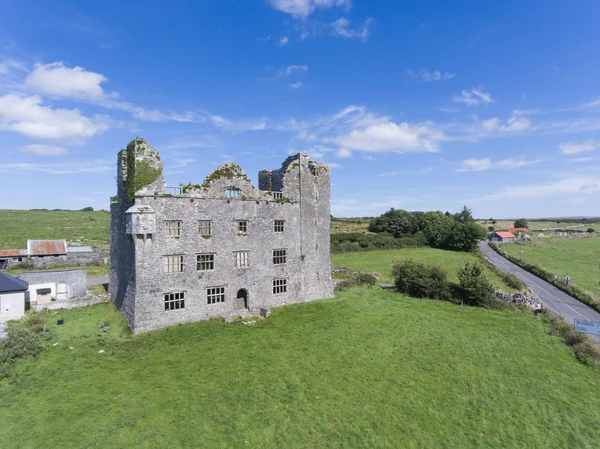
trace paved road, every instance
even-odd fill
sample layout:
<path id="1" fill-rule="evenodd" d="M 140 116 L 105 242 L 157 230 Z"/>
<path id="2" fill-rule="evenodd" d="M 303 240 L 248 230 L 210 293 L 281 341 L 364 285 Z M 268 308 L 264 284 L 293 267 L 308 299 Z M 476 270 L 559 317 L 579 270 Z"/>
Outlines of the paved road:
<path id="1" fill-rule="evenodd" d="M 584 304 L 545 281 L 514 264 L 498 254 L 485 243 L 480 243 L 480 247 L 491 263 L 506 272 L 513 274 L 526 283 L 528 287 L 538 295 L 543 303 L 551 310 L 560 314 L 567 320 L 573 323 L 574 319 L 582 319 L 600 322 L 600 314 L 591 308 Z M 590 336 L 599 341 L 600 341 L 600 336 Z"/>

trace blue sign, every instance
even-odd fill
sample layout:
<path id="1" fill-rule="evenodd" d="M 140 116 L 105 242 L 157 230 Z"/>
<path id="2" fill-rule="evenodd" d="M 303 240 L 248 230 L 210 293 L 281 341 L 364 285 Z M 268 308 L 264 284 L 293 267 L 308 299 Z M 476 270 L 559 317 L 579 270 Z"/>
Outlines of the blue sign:
<path id="1" fill-rule="evenodd" d="M 582 332 L 595 335 L 600 335 L 600 322 L 596 322 L 584 320 L 580 320 L 574 319 L 575 329 L 576 332 Z"/>

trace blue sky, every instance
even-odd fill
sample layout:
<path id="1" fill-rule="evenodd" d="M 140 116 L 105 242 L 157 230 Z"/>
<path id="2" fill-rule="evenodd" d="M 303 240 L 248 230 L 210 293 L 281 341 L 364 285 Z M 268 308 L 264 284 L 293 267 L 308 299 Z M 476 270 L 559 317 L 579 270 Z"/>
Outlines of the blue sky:
<path id="1" fill-rule="evenodd" d="M 303 0 L 105 1 L 101 2 L 0 0 L 0 177 L 4 185 L 0 208 L 108 208 L 109 196 L 115 193 L 115 154 L 137 135 L 146 138 L 162 155 L 168 185 L 200 181 L 223 161 L 237 161 L 256 184 L 257 170 L 277 167 L 290 153 L 307 152 L 332 166 L 332 213 L 336 216 L 373 216 L 391 208 L 458 211 L 465 203 L 480 218 L 600 215 L 600 27 L 600 1 L 511 1 L 495 2 Z"/>

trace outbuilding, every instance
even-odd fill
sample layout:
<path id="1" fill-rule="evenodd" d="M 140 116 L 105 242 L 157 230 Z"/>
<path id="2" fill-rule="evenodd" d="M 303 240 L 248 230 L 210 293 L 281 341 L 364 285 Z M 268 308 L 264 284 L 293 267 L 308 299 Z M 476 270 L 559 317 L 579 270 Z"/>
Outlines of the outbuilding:
<path id="1" fill-rule="evenodd" d="M 492 233 L 489 238 L 490 241 L 501 243 L 512 243 L 516 241 L 516 237 L 513 233 L 509 232 L 502 231 L 498 231 L 493 233 Z"/>
<path id="2" fill-rule="evenodd" d="M 5 274 L 0 272 L 0 322 L 22 318 L 25 313 L 26 293 L 29 287 L 28 282 L 22 280 Z"/>

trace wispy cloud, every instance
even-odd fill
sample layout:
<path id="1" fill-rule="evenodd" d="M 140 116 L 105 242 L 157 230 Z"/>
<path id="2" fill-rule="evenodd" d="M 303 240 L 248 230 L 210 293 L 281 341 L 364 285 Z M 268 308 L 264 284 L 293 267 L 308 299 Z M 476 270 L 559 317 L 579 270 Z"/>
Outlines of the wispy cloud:
<path id="1" fill-rule="evenodd" d="M 289 65 L 280 71 L 280 75 L 283 76 L 289 76 L 295 73 L 296 72 L 307 72 L 308 70 L 308 66 L 306 65 Z"/>
<path id="2" fill-rule="evenodd" d="M 114 166 L 112 163 L 105 161 L 89 161 L 91 162 L 75 163 L 49 164 L 27 163 L 16 163 L 0 164 L 0 172 L 40 172 L 50 174 L 66 174 L 89 173 L 96 173 L 114 170 Z"/>
<path id="3" fill-rule="evenodd" d="M 430 70 L 422 69 L 418 71 L 410 70 L 406 71 L 410 77 L 419 82 L 424 83 L 437 81 L 448 80 L 455 78 L 456 74 L 449 72 L 442 72 L 438 70 L 428 71 Z"/>
<path id="4" fill-rule="evenodd" d="M 290 88 L 296 90 L 302 88 L 304 85 L 305 84 L 300 81 L 293 83 L 289 85 Z"/>
<path id="5" fill-rule="evenodd" d="M 559 150 L 564 154 L 569 155 L 592 151 L 596 150 L 600 143 L 591 139 L 585 141 L 580 143 L 570 142 L 564 142 L 559 145 Z"/>
<path id="6" fill-rule="evenodd" d="M 335 7 L 339 7 L 349 9 L 351 8 L 352 4 L 351 0 L 269 0 L 269 2 L 274 8 L 295 18 L 304 20 L 314 12 L 318 8 L 326 9 Z"/>
<path id="7" fill-rule="evenodd" d="M 331 25 L 331 33 L 333 36 L 337 36 L 349 39 L 358 39 L 364 41 L 368 40 L 369 34 L 369 28 L 373 21 L 373 19 L 371 18 L 366 19 L 362 26 L 355 28 L 351 28 L 351 21 L 345 18 L 341 18 L 334 21 Z"/>
<path id="8" fill-rule="evenodd" d="M 596 177 L 568 177 L 552 183 L 544 184 L 526 184 L 510 187 L 493 194 L 478 199 L 478 201 L 489 200 L 501 200 L 515 198 L 544 198 L 542 197 L 552 198 L 568 196 L 593 195 L 600 193 L 600 178 Z"/>
<path id="9" fill-rule="evenodd" d="M 55 146 L 38 144 L 31 144 L 22 147 L 18 149 L 19 152 L 26 153 L 41 155 L 56 156 L 63 155 L 68 153 L 67 149 L 59 146 Z"/>
<path id="10" fill-rule="evenodd" d="M 469 106 L 472 106 L 480 104 L 485 104 L 490 103 L 494 101 L 491 94 L 485 92 L 480 88 L 472 88 L 471 91 L 462 90 L 461 95 L 457 95 L 453 97 L 454 102 L 463 103 Z"/>
<path id="11" fill-rule="evenodd" d="M 473 171 L 479 171 L 493 169 L 500 169 L 509 170 L 516 169 L 541 162 L 541 160 L 529 160 L 522 158 L 508 158 L 494 163 L 490 158 L 483 158 L 481 159 L 469 159 L 462 161 L 460 169 L 455 170 L 460 172 Z"/>
<path id="12" fill-rule="evenodd" d="M 281 38 L 277 41 L 277 46 L 282 47 L 288 44 L 289 40 L 290 39 L 286 36 L 285 36 Z"/>

